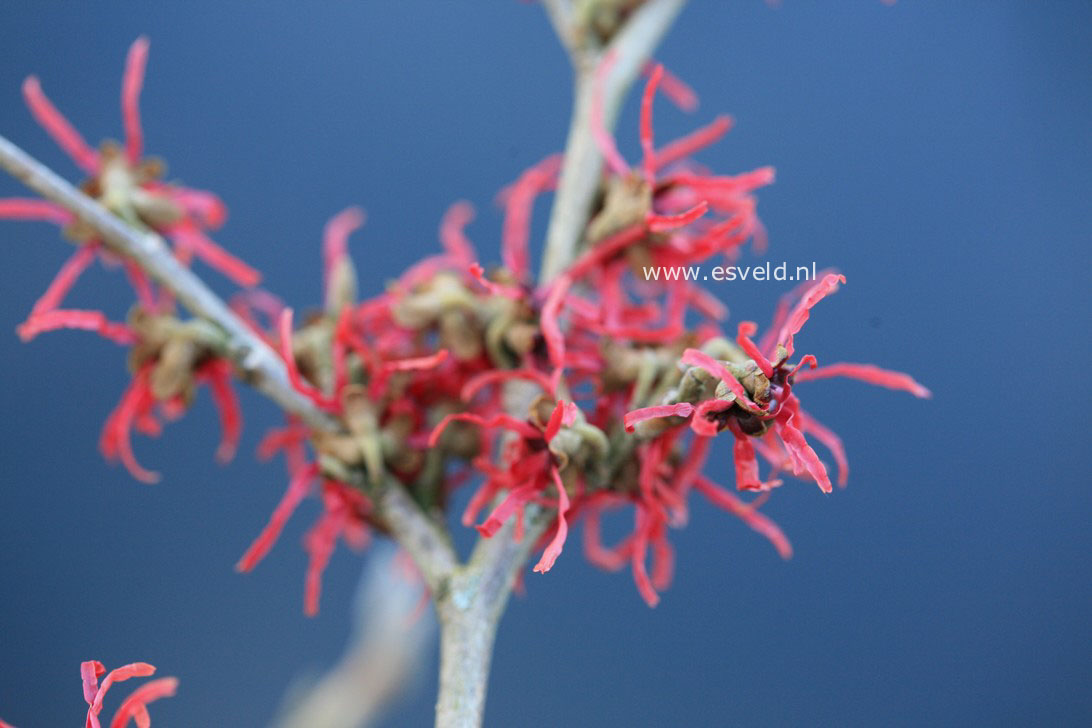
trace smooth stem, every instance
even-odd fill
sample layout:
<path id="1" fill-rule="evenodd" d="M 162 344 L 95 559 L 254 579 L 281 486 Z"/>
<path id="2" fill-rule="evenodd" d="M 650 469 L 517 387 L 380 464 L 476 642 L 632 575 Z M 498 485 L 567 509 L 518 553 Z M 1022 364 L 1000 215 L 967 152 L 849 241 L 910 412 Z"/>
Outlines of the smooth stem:
<path id="1" fill-rule="evenodd" d="M 553 513 L 529 506 L 525 515 L 525 530 L 519 543 L 513 538 L 514 523 L 510 521 L 490 539 L 481 538 L 466 566 L 457 570 L 450 580 L 448 592 L 436 596 L 435 602 L 441 630 L 440 687 L 436 710 L 436 728 L 474 728 L 481 726 L 492 653 L 498 625 L 519 571 L 524 565 L 532 548 L 549 523 Z"/>
<path id="2" fill-rule="evenodd" d="M 582 47 L 579 29 L 575 28 L 570 4 L 565 0 L 547 0 L 547 12 L 571 58 L 576 75 L 574 104 L 558 188 L 552 209 L 540 277 L 542 283 L 551 281 L 575 259 L 592 211 L 592 205 L 600 183 L 603 159 L 594 139 L 590 116 L 593 94 L 602 93 L 603 123 L 608 132 L 614 127 L 621 101 L 686 0 L 647 0 L 623 25 L 606 49 Z M 441 630 L 440 686 L 436 712 L 436 728 L 478 728 L 482 723 L 492 652 L 498 625 L 519 571 L 523 568 L 530 552 L 554 516 L 552 510 L 527 507 L 523 539 L 518 543 L 514 541 L 512 519 L 490 539 L 480 538 L 468 563 L 454 572 L 445 591 L 433 593 Z M 614 65 L 602 88 L 596 88 L 595 70 L 604 52 L 614 52 Z M 515 405 L 509 411 L 526 412 L 526 406 Z"/>

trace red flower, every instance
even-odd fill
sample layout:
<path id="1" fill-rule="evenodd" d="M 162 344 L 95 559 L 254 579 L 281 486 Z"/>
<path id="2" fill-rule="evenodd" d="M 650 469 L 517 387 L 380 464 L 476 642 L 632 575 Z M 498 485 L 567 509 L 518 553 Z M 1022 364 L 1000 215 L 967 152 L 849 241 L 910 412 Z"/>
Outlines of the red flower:
<path id="1" fill-rule="evenodd" d="M 116 668 L 107 673 L 102 663 L 94 660 L 81 663 L 84 697 L 88 705 L 85 728 L 101 728 L 99 717 L 103 706 L 103 700 L 111 685 L 136 677 L 147 677 L 154 674 L 156 667 L 146 663 L 133 663 Z M 141 727 L 150 726 L 150 719 L 146 705 L 161 698 L 174 696 L 179 681 L 174 677 L 156 679 L 143 684 L 127 697 L 118 708 L 110 724 L 110 728 L 123 728 L 133 720 Z M 101 684 L 98 679 L 105 674 Z"/>
<path id="2" fill-rule="evenodd" d="M 162 163 L 142 157 L 144 142 L 138 103 L 143 83 L 149 43 L 142 36 L 134 42 L 129 51 L 122 82 L 121 106 L 125 140 L 123 150 L 108 142 L 98 150 L 92 149 L 70 123 L 47 98 L 36 76 L 29 76 L 23 84 L 24 98 L 33 116 L 54 140 L 90 178 L 82 185 L 87 192 L 116 214 L 131 223 L 148 226 L 173 240 L 178 257 L 186 262 L 196 256 L 244 287 L 256 284 L 261 277 L 255 270 L 206 237 L 204 230 L 221 226 L 226 218 L 226 207 L 213 193 L 160 182 Z M 94 240 L 90 232 L 80 226 L 66 210 L 50 202 L 21 199 L 0 199 L 0 218 L 44 220 L 68 227 L 75 238 L 86 243 Z"/>

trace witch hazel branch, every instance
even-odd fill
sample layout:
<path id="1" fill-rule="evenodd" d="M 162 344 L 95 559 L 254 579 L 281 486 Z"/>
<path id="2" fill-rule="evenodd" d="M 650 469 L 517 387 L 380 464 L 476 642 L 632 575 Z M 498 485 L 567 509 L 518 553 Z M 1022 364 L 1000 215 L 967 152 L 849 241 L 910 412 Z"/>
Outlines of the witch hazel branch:
<path id="1" fill-rule="evenodd" d="M 321 237 L 322 292 L 314 309 L 295 309 L 260 287 L 260 273 L 210 238 L 226 217 L 226 207 L 215 194 L 164 181 L 164 163 L 145 156 L 138 101 L 148 55 L 148 40 L 137 39 L 127 57 L 120 96 L 124 142 L 90 147 L 30 76 L 22 88 L 30 111 L 86 177 L 77 190 L 0 136 L 0 164 L 45 198 L 0 199 L 0 217 L 54 223 L 76 248 L 17 331 L 24 340 L 59 329 L 89 330 L 127 350 L 131 381 L 101 431 L 100 450 L 144 483 L 161 479 L 136 456 L 132 435 L 158 436 L 205 388 L 218 407 L 223 435 L 216 457 L 230 459 L 237 449 L 243 420 L 233 387 L 250 383 L 283 407 L 287 421 L 262 439 L 258 456 L 284 458 L 288 484 L 267 523 L 237 563 L 241 572 L 258 567 L 303 499 L 319 498 L 323 511 L 307 534 L 304 609 L 309 616 L 319 610 L 322 574 L 339 542 L 361 551 L 375 535 L 390 536 L 410 553 L 439 613 L 443 630 L 438 725 L 473 725 L 480 722 L 490 650 L 498 616 L 526 558 L 537 553 L 532 572 L 548 573 L 562 563 L 574 528 L 581 527 L 584 557 L 609 572 L 629 568 L 640 598 L 654 607 L 671 581 L 674 559 L 668 532 L 685 524 L 692 491 L 768 539 L 783 558 L 792 555 L 788 538 L 759 508 L 790 476 L 812 481 L 826 494 L 849 477 L 841 439 L 801 405 L 798 385 L 841 376 L 927 398 L 930 392 L 907 375 L 864 363 L 827 362 L 796 353 L 796 341 L 814 309 L 847 281 L 832 270 L 787 292 L 761 336 L 753 321 L 726 326 L 727 309 L 718 299 L 689 280 L 647 280 L 642 269 L 736 260 L 746 246 L 765 247 L 766 234 L 757 214 L 757 192 L 774 181 L 773 168 L 718 175 L 692 159 L 695 153 L 721 140 L 732 127 L 730 117 L 718 117 L 683 138 L 660 144 L 654 132 L 655 101 L 662 95 L 686 111 L 695 107 L 695 92 L 647 57 L 681 2 L 619 4 L 616 12 L 579 16 L 564 2 L 547 4 L 578 71 L 578 106 L 565 155 L 550 155 L 523 172 L 497 195 L 503 215 L 499 253 L 481 255 L 472 240 L 476 210 L 466 200 L 453 204 L 438 224 L 439 252 L 418 262 L 378 294 L 361 296 L 350 248 L 363 244 L 364 211 L 352 207 L 332 217 Z M 65 306 L 66 296 L 90 265 L 115 269 L 134 297 L 125 319 Z M 642 156 L 633 166 L 619 153 L 611 127 L 630 69 L 645 75 L 637 130 Z M 534 201 L 557 190 L 546 268 L 534 270 L 528 254 Z M 702 475 L 713 437 L 732 437 L 735 488 Z M 456 556 L 447 527 L 451 518 L 481 534 L 476 549 L 465 563 Z M 603 544 L 600 523 L 612 511 L 628 511 L 634 526 L 621 543 Z M 214 296 L 193 271 L 199 263 L 241 287 L 227 303 Z M 463 512 L 451 514 L 452 495 L 461 488 L 473 492 Z M 815 446 L 822 446 L 838 468 L 835 479 Z M 581 225 L 561 245 L 575 215 Z"/>

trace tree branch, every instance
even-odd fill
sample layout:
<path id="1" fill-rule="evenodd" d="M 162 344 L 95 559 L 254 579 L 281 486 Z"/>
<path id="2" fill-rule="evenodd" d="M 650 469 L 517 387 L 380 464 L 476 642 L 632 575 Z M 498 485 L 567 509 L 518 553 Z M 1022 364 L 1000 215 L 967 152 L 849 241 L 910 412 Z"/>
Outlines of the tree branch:
<path id="1" fill-rule="evenodd" d="M 648 0 L 632 15 L 604 50 L 587 44 L 580 46 L 573 41 L 572 19 L 564 21 L 564 14 L 558 7 L 564 0 L 547 3 L 547 10 L 571 56 L 575 72 L 574 105 L 559 184 L 551 214 L 546 240 L 546 250 L 540 276 L 541 282 L 547 282 L 560 273 L 575 256 L 582 240 L 600 182 L 603 158 L 593 136 L 590 111 L 595 93 L 601 93 L 603 124 L 608 131 L 614 128 L 621 103 L 642 68 L 684 4 L 686 0 Z M 606 53 L 614 53 L 614 62 L 600 89 L 596 88 L 595 70 Z"/>
<path id="2" fill-rule="evenodd" d="M 375 504 L 395 539 L 411 556 L 433 596 L 437 598 L 448 591 L 450 579 L 458 566 L 458 559 L 445 528 L 427 515 L 409 495 L 403 486 L 389 478 L 387 483 L 382 486 L 376 498 Z"/>
<path id="3" fill-rule="evenodd" d="M 441 628 L 440 690 L 436 710 L 436 728 L 471 728 L 481 725 L 491 659 L 497 628 L 518 573 L 550 521 L 553 511 L 530 506 L 526 509 L 524 534 L 518 543 L 514 537 L 514 519 L 510 519 L 492 538 L 480 538 L 466 566 L 454 575 L 448 595 L 436 602 Z"/>
<path id="4" fill-rule="evenodd" d="M 179 263 L 162 238 L 154 233 L 135 229 L 5 138 L 0 135 L 0 166 L 44 197 L 64 207 L 100 235 L 107 246 L 135 262 L 148 274 L 170 292 L 194 314 L 218 326 L 224 332 L 228 355 L 241 371 L 245 380 L 284 409 L 316 429 L 337 431 L 336 421 L 291 387 L 285 366 L 279 356 L 259 337 L 193 272 Z"/>
<path id="5" fill-rule="evenodd" d="M 194 314 L 216 325 L 224 335 L 225 352 L 240 370 L 243 379 L 284 409 L 315 429 L 333 431 L 341 429 L 338 421 L 292 387 L 282 358 L 259 337 L 193 272 L 179 263 L 161 237 L 154 233 L 133 228 L 4 137 L 0 135 L 0 166 L 44 197 L 64 207 L 97 233 L 108 247 L 136 263 Z M 390 480 L 378 492 L 376 507 L 395 539 L 410 552 L 431 589 L 438 589 L 455 568 L 456 557 L 443 529 L 423 512 L 399 483 Z"/>

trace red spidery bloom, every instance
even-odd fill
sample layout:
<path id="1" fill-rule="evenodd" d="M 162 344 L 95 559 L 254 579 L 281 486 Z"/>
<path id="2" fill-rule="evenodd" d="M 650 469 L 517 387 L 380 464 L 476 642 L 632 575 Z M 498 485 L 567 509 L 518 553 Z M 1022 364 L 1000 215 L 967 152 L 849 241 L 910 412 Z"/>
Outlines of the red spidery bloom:
<path id="1" fill-rule="evenodd" d="M 111 253 L 67 211 L 53 203 L 36 200 L 0 199 L 0 218 L 42 220 L 60 224 L 79 245 L 32 308 L 27 320 L 16 329 L 25 342 L 44 332 L 67 328 L 93 331 L 115 343 L 133 347 L 134 379 L 104 427 L 100 445 L 107 459 L 119 459 L 137 479 L 153 483 L 159 475 L 140 466 L 133 454 L 130 442 L 132 428 L 154 436 L 162 429 L 157 413 L 169 419 L 179 415 L 191 399 L 196 383 L 207 384 L 221 414 L 224 436 L 217 455 L 222 461 L 232 458 L 241 429 L 241 417 L 230 383 L 232 371 L 228 361 L 218 358 L 208 343 L 194 339 L 192 330 L 169 316 L 174 304 L 169 295 L 152 283 L 138 266 Z M 212 193 L 161 183 L 162 163 L 143 158 L 143 136 L 138 105 L 149 44 L 142 36 L 130 48 L 122 84 L 121 105 L 125 137 L 124 150 L 106 142 L 98 151 L 91 148 L 45 95 L 36 77 L 28 77 L 22 91 L 32 114 L 58 144 L 89 177 L 83 189 L 128 223 L 160 232 L 174 240 L 176 255 L 185 262 L 195 254 L 244 286 L 258 281 L 258 273 L 210 241 L 202 230 L 220 226 L 226 217 L 225 205 Z M 98 259 L 110 267 L 122 267 L 139 303 L 127 323 L 116 322 L 100 311 L 63 308 L 64 299 L 82 274 Z"/>
<path id="2" fill-rule="evenodd" d="M 104 697 L 113 684 L 137 677 L 148 677 L 154 674 L 156 667 L 146 663 L 133 663 L 116 668 L 107 673 L 103 664 L 97 661 L 88 661 L 81 664 L 84 697 L 88 705 L 85 728 L 101 728 L 99 716 L 102 710 Z M 178 681 L 175 677 L 155 679 L 141 685 L 124 700 L 117 710 L 110 724 L 110 728 L 123 728 L 133 721 L 142 728 L 150 727 L 150 719 L 147 708 L 148 704 L 159 699 L 172 696 L 176 693 Z M 100 683 L 99 678 L 105 676 Z"/>
<path id="3" fill-rule="evenodd" d="M 102 711 L 104 698 L 112 685 L 134 678 L 149 677 L 155 673 L 156 668 L 148 663 L 130 663 L 107 672 L 102 662 L 92 660 L 81 663 L 80 670 L 83 686 L 83 694 L 88 706 L 84 728 L 101 728 L 100 715 Z M 124 699 L 116 711 L 108 728 L 124 728 L 133 722 L 140 728 L 150 728 L 151 720 L 147 705 L 162 698 L 173 697 L 177 692 L 178 678 L 166 677 L 148 681 L 137 688 Z M 16 728 L 1 719 L 0 728 Z"/>
<path id="4" fill-rule="evenodd" d="M 228 213 L 223 203 L 212 193 L 161 182 L 165 167 L 160 160 L 143 157 L 144 138 L 139 109 L 139 97 L 142 89 L 149 46 L 147 38 L 141 36 L 130 47 L 122 80 L 121 107 L 125 141 L 122 148 L 111 142 L 104 142 L 98 150 L 92 148 L 46 96 L 37 77 L 29 76 L 23 84 L 23 96 L 34 118 L 89 178 L 82 185 L 86 192 L 127 222 L 154 230 L 173 240 L 177 256 L 186 263 L 195 256 L 244 287 L 255 285 L 260 279 L 259 273 L 208 238 L 204 230 L 221 227 Z M 67 211 L 48 201 L 17 199 L 0 199 L 0 218 L 49 221 L 63 226 L 76 241 L 84 245 L 94 241 L 94 235 Z"/>
<path id="5" fill-rule="evenodd" d="M 437 234 L 443 251 L 414 264 L 378 295 L 360 300 L 348 241 L 366 219 L 361 209 L 349 207 L 328 221 L 322 238 L 322 308 L 299 314 L 266 291 L 251 287 L 232 298 L 232 310 L 281 355 L 292 387 L 335 420 L 333 431 L 316 431 L 293 419 L 263 438 L 258 456 L 285 455 L 289 485 L 265 525 L 236 565 L 249 572 L 271 551 L 294 512 L 309 495 L 321 501 L 321 512 L 303 540 L 308 557 L 303 611 L 318 612 L 322 576 L 339 540 L 358 550 L 386 526 L 371 505 L 381 489 L 398 483 L 426 514 L 442 519 L 454 491 L 479 477 L 460 520 L 486 538 L 528 538 L 525 518 L 544 509 L 555 515 L 533 545 L 542 551 L 533 571 L 544 573 L 556 567 L 573 526 L 582 522 L 584 554 L 604 570 L 630 569 L 640 597 L 653 606 L 674 575 L 674 554 L 668 532 L 687 523 L 691 492 L 736 517 L 787 558 L 793 553 L 785 534 L 760 509 L 787 475 L 808 478 L 830 493 L 833 484 L 814 442 L 829 450 L 844 486 L 849 472 L 841 438 L 801 407 L 795 385 L 831 377 L 847 377 L 925 397 L 929 391 L 905 374 L 845 361 L 818 367 L 814 355 L 796 356 L 796 340 L 814 307 L 846 280 L 829 270 L 785 295 L 763 335 L 747 320 L 725 334 L 726 306 L 690 281 L 650 277 L 649 268 L 699 264 L 715 256 L 737 257 L 748 241 L 765 246 L 755 192 L 774 180 L 769 166 L 732 176 L 716 175 L 689 158 L 725 135 L 732 121 L 724 115 L 683 138 L 657 148 L 653 108 L 659 92 L 687 111 L 698 104 L 692 90 L 657 64 L 647 66 L 638 127 L 642 159 L 631 169 L 603 124 L 603 98 L 593 93 L 592 128 L 606 163 L 579 255 L 551 281 L 537 286 L 530 262 L 531 218 L 536 199 L 557 187 L 561 157 L 552 154 L 523 172 L 497 196 L 503 212 L 498 268 L 483 266 L 467 231 L 476 216 L 470 202 L 458 201 L 443 214 Z M 82 242 L 18 330 L 23 339 L 54 328 L 86 328 L 131 349 L 133 380 L 103 429 L 101 451 L 147 483 L 159 477 L 136 462 L 131 442 L 132 430 L 153 435 L 184 410 L 199 385 L 206 384 L 220 410 L 224 436 L 218 455 L 228 458 L 237 445 L 241 420 L 229 382 L 234 370 L 208 328 L 175 318 L 171 298 L 130 263 L 112 256 L 58 207 L 30 200 L 0 200 L 0 217 L 47 220 L 67 226 Z M 223 206 L 209 194 L 160 184 L 147 171 L 136 104 L 148 45 L 140 39 L 131 51 L 123 85 L 124 149 L 91 150 L 29 80 L 30 107 L 62 147 L 93 177 L 87 188 L 127 222 L 171 236 L 179 258 L 200 257 L 247 285 L 257 280 L 203 236 L 223 219 Z M 63 297 L 94 260 L 122 265 L 138 303 L 125 322 L 110 321 L 102 312 L 62 309 Z M 732 436 L 736 493 L 702 474 L 713 438 L 726 431 Z M 617 509 L 632 515 L 632 530 L 613 546 L 602 543 L 601 519 Z M 600 85 L 615 59 L 609 52 L 596 70 Z"/>

